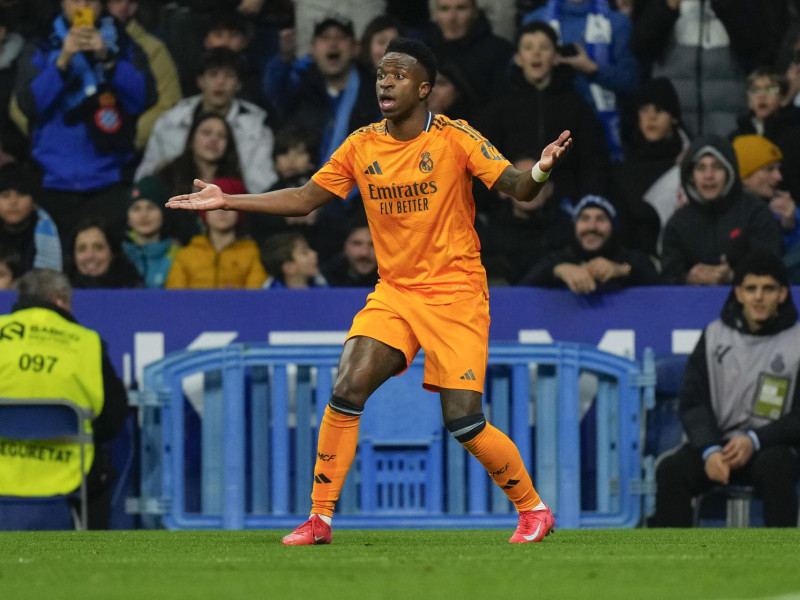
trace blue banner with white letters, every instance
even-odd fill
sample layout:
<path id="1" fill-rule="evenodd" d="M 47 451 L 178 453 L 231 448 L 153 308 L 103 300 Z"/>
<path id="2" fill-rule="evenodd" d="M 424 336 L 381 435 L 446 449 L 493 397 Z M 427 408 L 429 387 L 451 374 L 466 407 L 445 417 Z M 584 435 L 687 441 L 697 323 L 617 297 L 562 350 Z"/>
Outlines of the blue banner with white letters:
<path id="1" fill-rule="evenodd" d="M 144 365 L 174 351 L 228 344 L 234 342 L 268 342 L 276 344 L 341 344 L 355 314 L 363 306 L 369 289 L 336 288 L 332 289 L 289 290 L 75 290 L 74 313 L 80 323 L 98 331 L 107 342 L 112 359 L 120 374 L 125 374 L 127 380 L 138 379 Z M 717 317 L 729 291 L 729 287 L 644 287 L 599 295 L 581 296 L 562 290 L 510 287 L 491 289 L 491 340 L 501 342 L 518 341 L 530 343 L 557 341 L 583 342 L 623 355 L 639 358 L 645 347 L 652 347 L 657 354 L 690 352 L 702 328 Z M 0 292 L 0 312 L 7 313 L 16 297 L 12 292 Z"/>

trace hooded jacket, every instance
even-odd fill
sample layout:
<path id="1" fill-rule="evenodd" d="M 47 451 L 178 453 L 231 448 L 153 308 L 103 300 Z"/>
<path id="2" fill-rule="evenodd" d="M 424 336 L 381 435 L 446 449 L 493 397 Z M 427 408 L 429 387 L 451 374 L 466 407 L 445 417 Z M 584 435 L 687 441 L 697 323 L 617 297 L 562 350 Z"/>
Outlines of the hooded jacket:
<path id="1" fill-rule="evenodd" d="M 701 137 L 693 142 L 685 154 L 680 166 L 682 187 L 689 201 L 675 212 L 665 226 L 662 255 L 662 275 L 666 283 L 684 284 L 689 271 L 696 264 L 720 265 L 723 257 L 732 265 L 752 246 L 761 246 L 780 256 L 782 252 L 782 242 L 780 230 L 766 205 L 762 202 L 744 193 L 738 173 L 738 166 L 732 144 L 719 136 L 711 135 Z M 694 165 L 700 158 L 710 154 L 715 156 L 723 165 L 727 173 L 727 183 L 719 197 L 710 201 L 703 201 L 692 182 Z"/>
<path id="2" fill-rule="evenodd" d="M 779 306 L 778 313 L 756 333 L 750 333 L 742 313 L 742 307 L 732 290 L 722 309 L 720 317 L 705 329 L 687 363 L 679 396 L 679 417 L 690 444 L 700 451 L 710 450 L 716 446 L 722 446 L 730 438 L 753 431 L 761 449 L 778 444 L 800 445 L 800 387 L 797 383 L 800 366 L 800 325 L 797 321 L 798 314 L 791 295 Z M 753 414 L 760 378 L 766 375 L 789 381 L 786 402 L 782 416 L 776 419 L 770 419 Z"/>

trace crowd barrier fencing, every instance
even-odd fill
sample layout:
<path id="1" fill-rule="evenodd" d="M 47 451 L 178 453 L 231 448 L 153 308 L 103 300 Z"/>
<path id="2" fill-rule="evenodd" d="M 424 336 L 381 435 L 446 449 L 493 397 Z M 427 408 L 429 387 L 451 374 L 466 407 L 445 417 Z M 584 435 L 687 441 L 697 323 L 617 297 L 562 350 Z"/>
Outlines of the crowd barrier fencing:
<path id="1" fill-rule="evenodd" d="M 233 344 L 223 347 L 173 353 L 145 368 L 143 389 L 131 395 L 140 410 L 140 496 L 129 499 L 128 510 L 140 514 L 144 526 L 177 529 L 229 529 L 292 528 L 307 517 L 315 463 L 317 427 L 331 394 L 341 347 L 278 347 L 265 344 Z M 632 527 L 639 524 L 653 493 L 653 458 L 643 456 L 645 411 L 654 405 L 655 372 L 652 351 L 646 349 L 641 363 L 581 344 L 560 342 L 549 344 L 490 344 L 484 406 L 488 419 L 512 438 L 530 470 L 539 494 L 551 505 L 560 528 Z M 503 493 L 442 425 L 438 396 L 422 389 L 424 354 L 420 354 L 405 374 L 389 379 L 368 401 L 360 426 L 359 449 L 336 509 L 336 526 L 342 528 L 514 528 L 517 515 Z M 191 403 L 183 390 L 188 379 L 202 377 L 202 403 Z"/>

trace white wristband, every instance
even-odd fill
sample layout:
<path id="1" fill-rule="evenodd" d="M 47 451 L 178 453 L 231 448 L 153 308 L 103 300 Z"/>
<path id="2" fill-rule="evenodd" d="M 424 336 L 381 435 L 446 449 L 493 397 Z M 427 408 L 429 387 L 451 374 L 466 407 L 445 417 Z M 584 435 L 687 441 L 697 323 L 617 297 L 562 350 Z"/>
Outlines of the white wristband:
<path id="1" fill-rule="evenodd" d="M 550 173 L 542 170 L 541 171 L 538 160 L 537 163 L 533 167 L 531 171 L 531 175 L 532 179 L 536 182 L 541 183 L 545 182 L 549 177 Z"/>

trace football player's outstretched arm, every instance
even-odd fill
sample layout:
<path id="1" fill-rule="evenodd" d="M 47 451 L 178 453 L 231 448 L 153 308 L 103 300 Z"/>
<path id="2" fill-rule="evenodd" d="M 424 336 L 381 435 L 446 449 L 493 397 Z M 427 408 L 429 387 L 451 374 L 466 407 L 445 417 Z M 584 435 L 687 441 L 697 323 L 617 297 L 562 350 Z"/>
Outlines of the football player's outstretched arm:
<path id="1" fill-rule="evenodd" d="M 500 191 L 522 201 L 532 201 L 542 188 L 554 166 L 568 151 L 573 143 L 568 129 L 560 134 L 558 139 L 544 148 L 538 161 L 531 171 L 520 171 L 512 166 L 507 167 L 494 184 L 493 189 Z"/>
<path id="2" fill-rule="evenodd" d="M 223 193 L 218 186 L 196 179 L 193 183 L 199 191 L 170 198 L 166 204 L 167 208 L 204 211 L 221 209 L 225 210 L 248 211 L 287 216 L 304 216 L 335 198 L 334 194 L 310 180 L 300 188 L 290 188 L 257 194 L 249 194 L 231 195 Z"/>

